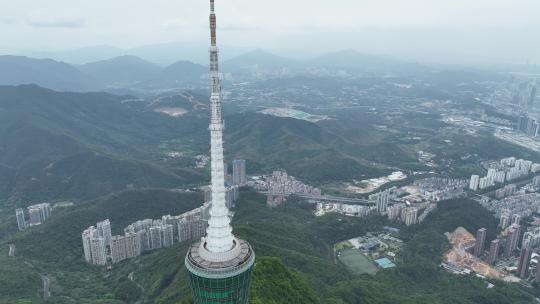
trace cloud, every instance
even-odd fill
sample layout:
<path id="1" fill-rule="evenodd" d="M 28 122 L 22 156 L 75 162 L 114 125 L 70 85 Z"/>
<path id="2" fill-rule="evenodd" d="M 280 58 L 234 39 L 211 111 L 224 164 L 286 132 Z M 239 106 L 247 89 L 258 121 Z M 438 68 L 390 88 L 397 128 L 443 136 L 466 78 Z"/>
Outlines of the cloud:
<path id="1" fill-rule="evenodd" d="M 80 19 L 74 18 L 76 19 L 58 18 L 34 18 L 28 20 L 28 24 L 33 27 L 46 28 L 67 28 L 69 29 L 82 28 L 86 25 L 84 19 Z"/>

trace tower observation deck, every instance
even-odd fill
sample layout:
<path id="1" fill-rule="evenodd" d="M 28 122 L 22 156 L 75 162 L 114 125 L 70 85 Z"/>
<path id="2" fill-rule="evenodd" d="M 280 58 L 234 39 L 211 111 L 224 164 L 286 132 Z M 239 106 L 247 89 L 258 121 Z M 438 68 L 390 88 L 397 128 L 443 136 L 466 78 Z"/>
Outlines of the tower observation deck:
<path id="1" fill-rule="evenodd" d="M 224 126 L 222 115 L 221 82 L 220 78 L 216 29 L 217 29 L 214 0 L 210 0 L 210 15 L 211 45 L 209 50 L 211 86 L 210 109 L 211 114 L 209 127 L 211 143 L 211 185 L 212 197 L 209 223 L 206 236 L 191 246 L 185 258 L 185 264 L 189 273 L 194 303 L 199 304 L 215 304 L 219 303 L 238 304 L 246 304 L 248 300 L 251 275 L 255 259 L 255 255 L 249 243 L 234 236 L 230 222 L 229 211 L 226 205 L 223 146 L 223 132 Z"/>

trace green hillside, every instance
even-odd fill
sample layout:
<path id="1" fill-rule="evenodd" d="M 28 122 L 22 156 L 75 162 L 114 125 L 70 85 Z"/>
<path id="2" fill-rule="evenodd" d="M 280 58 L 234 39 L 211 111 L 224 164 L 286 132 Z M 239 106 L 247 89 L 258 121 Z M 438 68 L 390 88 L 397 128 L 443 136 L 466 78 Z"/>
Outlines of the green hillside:
<path id="1" fill-rule="evenodd" d="M 248 161 L 252 170 L 268 170 L 284 168 L 293 175 L 309 181 L 317 183 L 333 181 L 348 180 L 356 178 L 360 179 L 382 175 L 385 171 L 365 165 L 360 156 L 360 150 L 356 151 L 354 156 L 339 148 L 347 143 L 341 136 L 320 125 L 295 119 L 273 117 L 268 115 L 248 113 L 226 116 L 226 139 L 225 143 L 228 153 L 237 158 L 243 158 Z"/>
<path id="2" fill-rule="evenodd" d="M 0 179 L 7 181 L 0 186 L 0 198 L 16 201 L 28 200 L 33 201 L 64 199 L 85 200 L 129 188 L 167 187 L 171 188 L 201 182 L 204 176 L 202 172 L 174 164 L 165 166 L 161 161 L 158 146 L 163 142 L 188 134 L 197 134 L 193 130 L 199 126 L 197 118 L 175 119 L 153 112 L 142 112 L 124 105 L 121 100 L 128 98 L 99 93 L 60 93 L 33 86 L 0 87 L 0 172 L 5 172 Z"/>

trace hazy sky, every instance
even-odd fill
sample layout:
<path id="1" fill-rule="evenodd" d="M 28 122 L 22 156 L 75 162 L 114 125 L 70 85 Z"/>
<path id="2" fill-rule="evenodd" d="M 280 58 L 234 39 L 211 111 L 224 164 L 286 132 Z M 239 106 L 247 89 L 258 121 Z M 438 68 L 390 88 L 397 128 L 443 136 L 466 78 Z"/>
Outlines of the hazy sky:
<path id="1" fill-rule="evenodd" d="M 466 60 L 502 61 L 522 63 L 527 61 L 540 62 L 540 0 L 266 0 L 216 0 L 219 26 L 219 45 L 247 49 L 262 48 L 286 55 L 315 54 L 347 48 L 373 53 L 380 53 L 427 60 Z M 0 0 L 0 53 L 15 53 L 40 50 L 59 50 L 98 45 L 108 45 L 126 48 L 158 43 L 181 42 L 202 45 L 208 35 L 207 22 L 208 0 Z"/>

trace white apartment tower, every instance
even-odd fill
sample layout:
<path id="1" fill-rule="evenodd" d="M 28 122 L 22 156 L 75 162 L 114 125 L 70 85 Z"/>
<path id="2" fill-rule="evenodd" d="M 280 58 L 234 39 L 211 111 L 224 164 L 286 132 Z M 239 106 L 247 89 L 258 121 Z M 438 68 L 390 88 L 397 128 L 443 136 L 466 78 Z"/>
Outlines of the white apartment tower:
<path id="1" fill-rule="evenodd" d="M 470 184 L 469 186 L 470 190 L 477 191 L 479 187 L 480 176 L 476 175 L 472 175 L 470 180 Z"/>
<path id="2" fill-rule="evenodd" d="M 26 229 L 26 222 L 24 213 L 24 209 L 20 208 L 17 208 L 19 209 L 16 209 L 16 217 L 17 219 L 18 229 L 21 231 Z"/>

